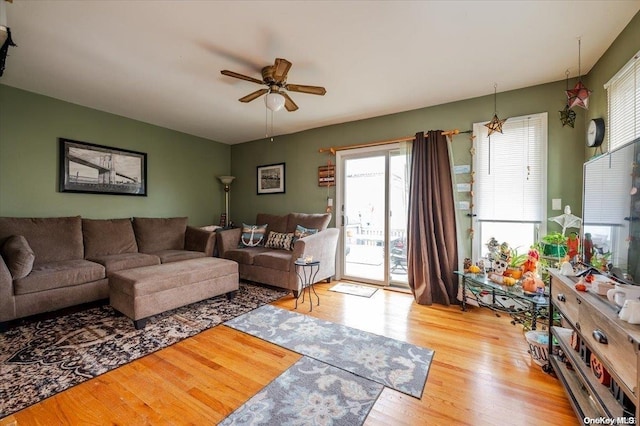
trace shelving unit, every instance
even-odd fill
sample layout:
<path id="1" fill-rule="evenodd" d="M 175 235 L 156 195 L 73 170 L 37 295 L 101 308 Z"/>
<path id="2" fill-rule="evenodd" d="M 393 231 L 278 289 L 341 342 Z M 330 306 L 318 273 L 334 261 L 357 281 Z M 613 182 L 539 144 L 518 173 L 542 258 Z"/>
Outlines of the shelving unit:
<path id="1" fill-rule="evenodd" d="M 613 419 L 621 419 L 618 424 L 636 424 L 640 416 L 640 409 L 638 364 L 640 360 L 640 325 L 632 325 L 617 318 L 617 309 L 601 296 L 590 292 L 579 292 L 574 288 L 576 280 L 559 274 L 558 270 L 551 270 L 550 316 L 556 309 L 562 317 L 564 327 L 550 326 L 549 346 L 549 364 L 546 369 L 552 369 L 563 384 L 579 419 L 603 417 Z M 610 375 L 613 384 L 608 386 L 601 383 L 593 372 L 590 363 L 592 353 L 597 358 Z M 582 343 L 577 352 L 572 346 L 571 342 L 574 332 Z"/>

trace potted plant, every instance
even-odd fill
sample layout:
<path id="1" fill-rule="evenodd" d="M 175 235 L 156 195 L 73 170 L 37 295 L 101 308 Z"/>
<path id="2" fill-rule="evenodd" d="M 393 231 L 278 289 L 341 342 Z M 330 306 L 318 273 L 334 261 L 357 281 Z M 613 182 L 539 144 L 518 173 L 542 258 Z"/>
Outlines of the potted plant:
<path id="1" fill-rule="evenodd" d="M 558 232 L 554 232 L 546 235 L 542 238 L 543 254 L 547 256 L 560 258 L 564 257 L 567 253 L 566 237 L 562 233 Z"/>
<path id="2" fill-rule="evenodd" d="M 523 273 L 522 268 L 523 265 L 527 259 L 527 254 L 524 253 L 520 254 L 517 249 L 510 249 L 510 255 L 507 269 L 504 274 L 505 276 L 509 276 L 516 279 L 520 279 Z"/>

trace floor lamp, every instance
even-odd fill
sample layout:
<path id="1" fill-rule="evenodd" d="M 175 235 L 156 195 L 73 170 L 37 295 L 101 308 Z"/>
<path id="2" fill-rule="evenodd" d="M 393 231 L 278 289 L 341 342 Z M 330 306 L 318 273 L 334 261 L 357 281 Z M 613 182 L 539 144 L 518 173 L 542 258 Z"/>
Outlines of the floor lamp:
<path id="1" fill-rule="evenodd" d="M 234 176 L 219 176 L 218 178 L 224 186 L 225 196 L 225 213 L 224 228 L 228 227 L 230 223 L 229 216 L 229 199 L 230 185 L 235 178 Z"/>

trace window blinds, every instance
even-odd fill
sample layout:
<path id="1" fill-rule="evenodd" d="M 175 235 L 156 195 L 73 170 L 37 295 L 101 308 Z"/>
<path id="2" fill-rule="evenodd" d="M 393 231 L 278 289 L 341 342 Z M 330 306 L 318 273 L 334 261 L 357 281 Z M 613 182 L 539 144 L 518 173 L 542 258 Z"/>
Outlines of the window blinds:
<path id="1" fill-rule="evenodd" d="M 640 137 L 640 51 L 604 86 L 607 91 L 608 103 L 608 116 L 609 118 L 608 129 L 609 151 L 613 150 Z"/>
<path id="2" fill-rule="evenodd" d="M 630 216 L 631 206 L 631 198 L 630 191 L 632 187 L 632 178 L 634 159 L 634 145 L 628 145 L 612 153 L 608 153 L 586 163 L 584 167 L 584 198 L 583 221 L 585 225 L 619 225 L 624 222 L 624 218 Z"/>
<path id="3" fill-rule="evenodd" d="M 474 123 L 475 146 L 474 167 L 475 174 L 474 193 L 474 211 L 479 221 L 543 222 L 545 213 L 546 179 L 547 125 L 547 112 L 528 116 L 509 118 L 503 126 L 503 134 L 495 133 L 488 137 L 488 129 L 481 123 Z"/>

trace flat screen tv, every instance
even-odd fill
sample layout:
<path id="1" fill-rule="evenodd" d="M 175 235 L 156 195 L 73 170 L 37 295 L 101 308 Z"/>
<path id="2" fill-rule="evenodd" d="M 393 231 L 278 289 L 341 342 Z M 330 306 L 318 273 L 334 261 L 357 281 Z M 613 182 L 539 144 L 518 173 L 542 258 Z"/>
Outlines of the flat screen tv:
<path id="1" fill-rule="evenodd" d="M 594 264 L 606 263 L 611 275 L 624 282 L 640 285 L 640 138 L 619 148 L 594 158 L 584 164 L 583 173 L 583 223 L 582 236 L 583 262 Z M 592 253 L 588 252 L 591 245 L 593 248 Z"/>

